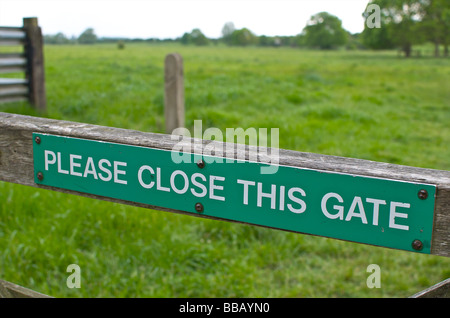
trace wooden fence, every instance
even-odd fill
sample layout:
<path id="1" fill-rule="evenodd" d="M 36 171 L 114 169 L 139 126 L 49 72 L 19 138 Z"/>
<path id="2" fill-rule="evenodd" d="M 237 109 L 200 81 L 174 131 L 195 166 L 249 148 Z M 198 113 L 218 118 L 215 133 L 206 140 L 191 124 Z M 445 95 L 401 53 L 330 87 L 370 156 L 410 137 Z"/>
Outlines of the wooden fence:
<path id="1" fill-rule="evenodd" d="M 37 18 L 23 18 L 23 27 L 0 27 L 0 46 L 7 46 L 20 47 L 22 51 L 12 53 L 8 52 L 0 53 L 0 74 L 15 73 L 24 73 L 24 78 L 0 78 L 0 103 L 27 100 L 39 111 L 46 111 L 46 98 L 44 68 L 43 43 L 41 28 L 39 27 Z"/>
<path id="2" fill-rule="evenodd" d="M 0 180 L 25 185 L 70 193 L 93 198 L 154 209 L 186 214 L 203 217 L 211 217 L 206 214 L 193 214 L 188 211 L 178 210 L 150 204 L 137 203 L 126 200 L 58 188 L 37 183 L 34 169 L 33 146 L 33 133 L 49 134 L 124 145 L 143 147 L 152 149 L 174 151 L 181 141 L 175 139 L 170 135 L 150 133 L 94 125 L 13 114 L 0 113 Z M 450 172 L 446 171 L 420 168 L 348 158 L 308 153 L 279 149 L 277 162 L 279 166 L 284 166 L 308 169 L 373 178 L 380 178 L 402 182 L 429 184 L 436 187 L 436 194 L 428 198 L 434 205 L 434 210 L 430 254 L 450 257 L 450 238 L 449 234 L 450 216 Z M 229 147 L 229 144 L 217 141 L 199 140 L 184 138 L 186 143 L 192 142 L 192 154 L 213 153 L 220 153 L 221 157 L 230 159 L 243 158 L 254 158 L 263 163 L 269 162 L 268 158 L 271 154 L 271 149 L 266 150 L 265 159 L 261 151 L 261 147 Z M 223 152 L 227 146 L 229 151 Z"/>
<path id="3" fill-rule="evenodd" d="M 130 130 L 13 114 L 0 113 L 0 181 L 9 182 L 124 204 L 194 216 L 280 229 L 289 231 L 289 229 L 232 219 L 205 212 L 203 204 L 196 204 L 194 209 L 175 208 L 153 203 L 140 202 L 121 197 L 102 195 L 49 185 L 38 181 L 46 180 L 41 171 L 36 171 L 35 152 L 34 147 L 41 142 L 39 134 L 65 137 L 90 141 L 173 152 L 181 143 L 192 145 L 189 152 L 193 154 L 217 154 L 225 159 L 242 159 L 247 162 L 256 157 L 256 163 L 268 164 L 276 153 L 277 158 L 276 163 L 280 166 L 319 171 L 323 173 L 343 174 L 358 177 L 391 180 L 401 183 L 425 184 L 436 188 L 433 195 L 420 191 L 414 196 L 433 203 L 432 230 L 430 242 L 428 242 L 429 254 L 450 257 L 450 238 L 449 234 L 450 216 L 450 171 L 445 171 L 412 167 L 355 159 L 278 149 L 275 153 L 269 148 L 247 146 L 243 148 L 217 141 L 199 140 L 184 137 L 175 138 L 171 135 L 147 133 Z M 175 128 L 184 127 L 184 97 L 182 57 L 178 54 L 168 54 L 165 60 L 165 102 L 166 132 L 171 133 Z M 0 281 L 0 297 L 19 297 L 19 291 L 23 292 L 24 297 L 46 297 L 7 282 Z M 447 280 L 411 297 L 445 297 L 448 292 L 449 281 Z M 3 68 L 11 70 L 21 69 L 25 65 L 24 56 L 2 54 L 3 58 L 9 59 L 9 65 L 5 62 Z M 415 239 L 411 244 L 411 251 L 420 251 L 423 247 L 423 243 Z M 200 169 L 204 169 L 205 163 L 201 160 L 195 163 Z M 380 206 L 381 200 L 371 199 L 375 209 L 375 202 Z M 20 31 L 8 29 L 9 33 L 16 32 L 18 38 Z M 17 79 L 16 92 L 20 91 L 20 83 Z M 23 41 L 23 38 L 8 42 Z M 246 182 L 247 188 L 251 182 Z M 401 217 L 402 213 L 396 213 Z"/>
<path id="4" fill-rule="evenodd" d="M 124 204 L 200 217 L 223 220 L 224 218 L 215 216 L 196 207 L 193 214 L 189 209 L 176 209 L 156 204 L 139 202 L 122 198 L 111 197 L 46 185 L 38 181 L 47 177 L 36 171 L 35 152 L 42 140 L 35 134 L 67 137 L 77 139 L 117 145 L 135 146 L 155 150 L 162 150 L 172 152 L 181 140 L 169 135 L 150 133 L 65 121 L 19 115 L 15 114 L 0 113 L 0 180 L 14 183 Z M 363 160 L 279 149 L 277 163 L 282 166 L 304 169 L 319 170 L 323 173 L 346 174 L 371 178 L 379 178 L 409 183 L 422 183 L 435 187 L 436 191 L 433 196 L 428 197 L 419 191 L 418 195 L 420 200 L 429 199 L 434 205 L 433 223 L 429 254 L 450 257 L 450 237 L 449 233 L 450 217 L 450 172 L 438 170 L 420 168 Z M 267 149 L 265 158 L 261 154 L 261 147 L 246 146 L 245 148 L 227 146 L 225 142 L 201 140 L 185 138 L 183 142 L 194 145 L 190 154 L 202 154 L 208 147 L 208 153 L 220 153 L 223 158 L 230 159 L 243 158 L 247 160 L 256 156 L 258 162 L 267 163 L 267 157 L 273 156 L 271 150 Z M 412 297 L 441 297 L 448 294 L 448 280 L 428 290 L 415 295 Z M 411 251 L 422 249 L 421 245 L 415 246 L 413 241 Z M 225 218 L 225 220 L 240 223 L 248 223 L 235 220 Z M 221 153 L 224 148 L 231 149 L 232 152 Z M 202 170 L 205 165 L 193 162 Z M 3 294 L 14 296 L 10 291 Z M 37 293 L 36 297 L 46 296 Z M 56 156 L 50 159 L 55 162 Z"/>

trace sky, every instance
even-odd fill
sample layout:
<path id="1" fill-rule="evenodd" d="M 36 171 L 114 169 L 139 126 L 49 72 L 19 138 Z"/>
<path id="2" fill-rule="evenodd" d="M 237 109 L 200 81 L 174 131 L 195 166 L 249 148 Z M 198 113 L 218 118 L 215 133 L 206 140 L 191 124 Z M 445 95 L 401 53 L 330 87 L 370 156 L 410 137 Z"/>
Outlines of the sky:
<path id="1" fill-rule="evenodd" d="M 98 37 L 157 38 L 177 38 L 197 27 L 208 37 L 213 38 L 221 37 L 222 27 L 228 22 L 233 22 L 237 30 L 246 27 L 257 35 L 277 36 L 292 36 L 300 33 L 311 16 L 319 12 L 326 11 L 340 18 L 344 29 L 353 33 L 361 32 L 364 27 L 363 13 L 369 0 L 180 0 L 0 0 L 0 26 L 22 26 L 22 17 L 37 17 L 44 34 L 55 34 L 62 31 L 67 37 L 78 36 L 87 28 L 93 28 Z"/>

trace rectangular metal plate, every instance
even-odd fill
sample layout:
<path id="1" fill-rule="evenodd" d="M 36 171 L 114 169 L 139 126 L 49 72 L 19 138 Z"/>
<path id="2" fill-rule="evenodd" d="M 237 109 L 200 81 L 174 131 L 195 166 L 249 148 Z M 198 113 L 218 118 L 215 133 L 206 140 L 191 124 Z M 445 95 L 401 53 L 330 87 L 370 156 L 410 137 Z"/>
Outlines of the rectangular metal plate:
<path id="1" fill-rule="evenodd" d="M 196 163 L 200 155 L 98 141 L 35 133 L 33 137 L 33 148 L 35 183 L 60 188 L 160 207 L 275 228 L 291 231 L 422 253 L 430 253 L 436 189 L 434 185 L 407 182 L 286 166 L 278 166 L 275 174 L 261 174 L 261 167 L 270 165 L 255 162 L 238 160 L 223 160 L 219 157 L 203 156 L 206 165 L 201 169 Z M 412 243 L 417 239 L 423 244 L 420 250 L 413 249 Z M 419 198 L 418 193 L 422 190 L 427 191 L 427 198 Z M 185 162 L 176 163 L 176 157 L 184 156 Z M 37 136 L 41 142 L 35 142 Z"/>

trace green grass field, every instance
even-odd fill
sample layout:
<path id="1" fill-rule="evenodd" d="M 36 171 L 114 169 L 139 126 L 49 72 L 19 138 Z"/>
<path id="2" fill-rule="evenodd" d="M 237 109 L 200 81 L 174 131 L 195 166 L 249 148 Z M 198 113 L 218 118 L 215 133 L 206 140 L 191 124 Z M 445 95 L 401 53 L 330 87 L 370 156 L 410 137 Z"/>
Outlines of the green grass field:
<path id="1" fill-rule="evenodd" d="M 164 133 L 164 56 L 172 52 L 179 52 L 184 58 L 186 125 L 192 130 L 195 119 L 203 120 L 203 128 L 280 128 L 280 148 L 357 158 L 450 171 L 450 60 L 427 58 L 399 59 L 395 52 L 335 51 L 307 51 L 285 48 L 261 48 L 195 47 L 136 44 L 119 51 L 115 45 L 73 46 L 45 46 L 48 111 L 45 117 L 160 133 Z M 56 297 L 406 297 L 450 277 L 450 262 L 448 258 L 413 253 L 220 221 L 215 221 L 115 204 L 54 192 L 0 182 L 0 278 Z M 81 289 L 68 289 L 66 267 L 73 262 L 81 267 Z M 381 289 L 371 289 L 366 286 L 368 264 L 378 264 L 381 269 Z M 0 111 L 37 115 L 26 103 L 0 105 Z"/>

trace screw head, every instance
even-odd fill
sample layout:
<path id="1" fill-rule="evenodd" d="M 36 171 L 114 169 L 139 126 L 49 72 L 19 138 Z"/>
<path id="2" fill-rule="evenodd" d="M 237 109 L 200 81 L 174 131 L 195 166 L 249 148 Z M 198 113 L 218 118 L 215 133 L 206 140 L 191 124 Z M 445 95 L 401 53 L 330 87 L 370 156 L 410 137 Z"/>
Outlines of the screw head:
<path id="1" fill-rule="evenodd" d="M 42 181 L 44 177 L 42 172 L 38 172 L 37 175 L 38 180 Z"/>
<path id="2" fill-rule="evenodd" d="M 197 161 L 197 166 L 201 169 L 205 167 L 205 162 L 201 159 Z"/>
<path id="3" fill-rule="evenodd" d="M 412 243 L 412 247 L 413 249 L 418 251 L 422 250 L 423 246 L 423 243 L 419 240 L 414 240 Z"/>
<path id="4" fill-rule="evenodd" d="M 42 143 L 41 142 L 41 138 L 38 136 L 35 137 L 35 142 L 38 144 Z"/>
<path id="5" fill-rule="evenodd" d="M 427 199 L 428 195 L 428 192 L 426 190 L 422 189 L 418 192 L 418 197 L 422 200 L 423 200 Z"/>
<path id="6" fill-rule="evenodd" d="M 195 210 L 198 212 L 203 212 L 203 208 L 204 209 L 202 204 L 200 203 L 196 203 L 195 206 Z"/>

